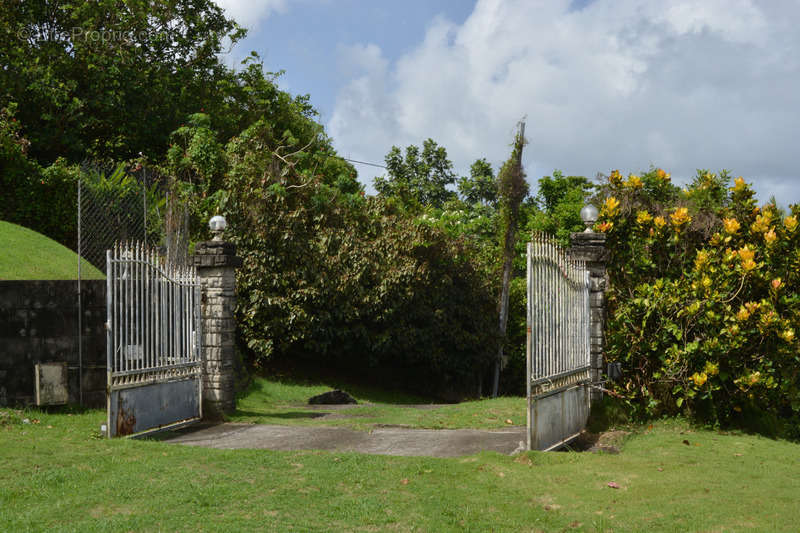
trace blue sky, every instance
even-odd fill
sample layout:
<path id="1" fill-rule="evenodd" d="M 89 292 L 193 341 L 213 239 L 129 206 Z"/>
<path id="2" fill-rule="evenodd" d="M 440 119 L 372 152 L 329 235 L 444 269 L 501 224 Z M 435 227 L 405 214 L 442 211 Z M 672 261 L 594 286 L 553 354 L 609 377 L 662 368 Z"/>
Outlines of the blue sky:
<path id="1" fill-rule="evenodd" d="M 362 0 L 313 1 L 288 4 L 282 11 L 270 15 L 249 29 L 248 38 L 233 50 L 233 58 L 240 59 L 254 49 L 260 54 L 269 70 L 286 70 L 282 78 L 282 87 L 296 94 L 309 94 L 324 123 L 329 119 L 334 107 L 338 88 L 348 81 L 348 66 L 339 57 L 343 47 L 364 43 L 379 43 L 387 58 L 394 60 L 411 49 L 424 38 L 429 21 L 436 17 L 444 17 L 462 24 L 474 7 L 471 2 L 464 0 L 451 0 L 444 2 L 417 0 L 398 2 L 366 2 Z"/>
<path id="2" fill-rule="evenodd" d="M 591 177 L 618 168 L 625 174 L 659 166 L 672 173 L 674 181 L 685 184 L 699 167 L 715 171 L 725 168 L 753 183 L 762 202 L 774 194 L 782 205 L 800 202 L 800 175 L 795 168 L 800 119 L 800 4 L 790 0 L 663 0 L 450 0 L 446 1 L 268 0 L 218 0 L 233 18 L 249 29 L 249 36 L 228 55 L 231 63 L 256 49 L 270 70 L 286 70 L 280 85 L 294 94 L 308 93 L 341 156 L 380 163 L 392 145 L 419 144 L 429 136 L 445 147 L 459 172 L 466 173 L 472 160 L 484 156 L 497 167 L 507 157 L 517 121 L 526 116 L 528 144 L 524 159 L 530 183 L 555 170 Z M 360 179 L 369 186 L 379 170 L 358 165 Z"/>

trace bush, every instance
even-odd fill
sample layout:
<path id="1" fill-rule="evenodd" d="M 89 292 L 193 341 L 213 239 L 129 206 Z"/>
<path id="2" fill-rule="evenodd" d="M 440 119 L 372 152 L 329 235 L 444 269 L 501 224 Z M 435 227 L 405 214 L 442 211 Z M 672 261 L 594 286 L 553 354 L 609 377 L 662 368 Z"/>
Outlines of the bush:
<path id="1" fill-rule="evenodd" d="M 670 183 L 670 175 L 659 169 L 625 179 L 613 171 L 600 191 L 604 199 L 597 229 L 606 233 L 610 250 L 607 337 L 607 359 L 623 362 L 624 378 L 617 388 L 638 416 L 685 413 L 705 421 L 727 425 L 746 425 L 747 417 L 788 421 L 784 428 L 797 438 L 800 419 L 800 360 L 796 327 L 800 316 L 800 234 L 798 205 L 787 215 L 771 203 L 757 208 L 753 191 L 740 176 L 730 188 L 727 172 L 716 175 L 701 170 L 688 190 L 682 191 Z"/>
<path id="2" fill-rule="evenodd" d="M 21 134 L 21 126 L 14 116 L 14 107 L 0 109 L 0 187 L 3 191 L 3 200 L 0 213 L 0 218 L 23 226 L 41 233 L 75 250 L 77 218 L 77 181 L 79 172 L 76 167 L 67 165 L 63 160 L 58 160 L 49 167 L 43 168 L 36 162 L 28 158 L 27 151 L 29 143 Z"/>
<path id="3" fill-rule="evenodd" d="M 365 199 L 338 175 L 315 176 L 292 167 L 272 153 L 276 141 L 265 124 L 255 126 L 229 145 L 230 168 L 226 185 L 229 194 L 224 207 L 231 229 L 229 233 L 245 262 L 237 277 L 240 331 L 257 364 L 273 359 L 311 360 L 321 367 L 393 373 L 396 382 L 410 388 L 452 398 L 477 391 L 477 377 L 489 368 L 496 345 L 496 323 L 492 294 L 479 272 L 473 266 L 471 248 L 440 230 L 400 211 L 381 199 Z"/>

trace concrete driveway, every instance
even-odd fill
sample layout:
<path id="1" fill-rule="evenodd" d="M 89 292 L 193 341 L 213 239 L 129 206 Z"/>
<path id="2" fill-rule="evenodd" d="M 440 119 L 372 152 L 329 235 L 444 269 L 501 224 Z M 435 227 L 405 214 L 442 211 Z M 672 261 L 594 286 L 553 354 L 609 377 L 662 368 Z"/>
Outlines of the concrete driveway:
<path id="1" fill-rule="evenodd" d="M 359 431 L 338 427 L 325 427 L 287 426 L 233 423 L 223 423 L 215 425 L 200 425 L 184 429 L 166 437 L 163 441 L 179 444 L 224 449 L 318 450 L 345 451 L 385 455 L 408 456 L 455 457 L 474 454 L 484 450 L 508 454 L 525 450 L 526 432 L 525 427 L 511 427 L 501 430 L 476 430 L 470 429 L 448 430 L 413 429 L 398 427 L 379 427 L 369 431 Z"/>

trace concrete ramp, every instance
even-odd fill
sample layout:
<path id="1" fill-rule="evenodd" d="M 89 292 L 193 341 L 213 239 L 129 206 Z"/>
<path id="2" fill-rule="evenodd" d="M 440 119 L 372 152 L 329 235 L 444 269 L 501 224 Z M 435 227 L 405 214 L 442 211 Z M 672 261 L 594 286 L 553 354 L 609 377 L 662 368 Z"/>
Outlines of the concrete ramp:
<path id="1" fill-rule="evenodd" d="M 225 449 L 317 450 L 357 452 L 369 454 L 403 456 L 454 457 L 474 454 L 483 451 L 494 451 L 505 454 L 512 454 L 526 449 L 526 427 L 514 427 L 495 431 L 467 429 L 450 430 L 414 429 L 399 427 L 381 427 L 368 431 L 359 431 L 337 427 L 323 427 L 263 425 L 225 423 L 216 425 L 196 426 L 182 430 L 166 437 L 164 441 L 178 444 Z"/>

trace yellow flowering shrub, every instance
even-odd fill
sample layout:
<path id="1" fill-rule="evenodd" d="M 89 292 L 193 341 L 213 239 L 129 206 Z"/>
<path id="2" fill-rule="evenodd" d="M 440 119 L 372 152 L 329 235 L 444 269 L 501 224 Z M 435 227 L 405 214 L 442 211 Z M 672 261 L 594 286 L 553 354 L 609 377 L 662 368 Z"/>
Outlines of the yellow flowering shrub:
<path id="1" fill-rule="evenodd" d="M 751 226 L 751 231 L 754 233 L 763 233 L 769 230 L 770 228 L 771 217 L 767 214 L 757 215 L 756 219 Z"/>
<path id="2" fill-rule="evenodd" d="M 637 216 L 636 221 L 638 224 L 643 225 L 648 224 L 653 218 L 651 214 L 648 211 L 645 210 L 637 212 Z"/>
<path id="3" fill-rule="evenodd" d="M 757 266 L 754 260 L 755 254 L 754 250 L 750 249 L 748 245 L 746 245 L 737 251 L 737 253 L 741 261 L 742 268 L 746 271 L 750 271 L 756 268 Z"/>
<path id="4" fill-rule="evenodd" d="M 707 381 L 708 377 L 706 373 L 702 372 L 703 373 L 694 373 L 691 378 L 695 385 L 699 387 L 703 386 Z"/>
<path id="5" fill-rule="evenodd" d="M 691 217 L 690 217 L 688 212 L 688 208 L 684 207 L 680 207 L 675 210 L 670 216 L 671 221 L 674 226 L 678 227 L 691 221 Z"/>
<path id="6" fill-rule="evenodd" d="M 609 196 L 603 203 L 601 211 L 601 215 L 605 215 L 612 219 L 615 216 L 619 213 L 619 207 L 620 203 L 615 197 Z"/>
<path id="7" fill-rule="evenodd" d="M 660 168 L 640 175 L 641 189 L 621 180 L 618 174 L 598 191 L 600 198 L 607 198 L 597 226 L 611 225 L 607 235 L 609 289 L 607 295 L 606 358 L 623 364 L 623 381 L 612 386 L 636 414 L 643 417 L 683 413 L 724 425 L 741 423 L 746 413 L 763 413 L 786 422 L 781 428 L 800 439 L 800 379 L 798 357 L 800 342 L 796 333 L 800 317 L 800 207 L 792 205 L 787 213 L 771 203 L 758 208 L 753 190 L 741 176 L 731 182 L 727 174 L 701 171 L 684 192 L 665 178 L 669 175 Z M 676 231 L 662 231 L 668 225 Z"/>
<path id="8" fill-rule="evenodd" d="M 741 227 L 740 223 L 734 218 L 724 218 L 722 220 L 725 232 L 731 235 L 735 235 Z"/>
<path id="9" fill-rule="evenodd" d="M 633 189 L 638 189 L 643 187 L 643 183 L 640 177 L 633 174 L 631 174 L 627 182 L 626 181 L 626 186 Z"/>
<path id="10" fill-rule="evenodd" d="M 708 264 L 709 258 L 709 252 L 705 250 L 701 250 L 697 252 L 695 260 L 695 270 L 700 271 L 704 265 Z"/>

